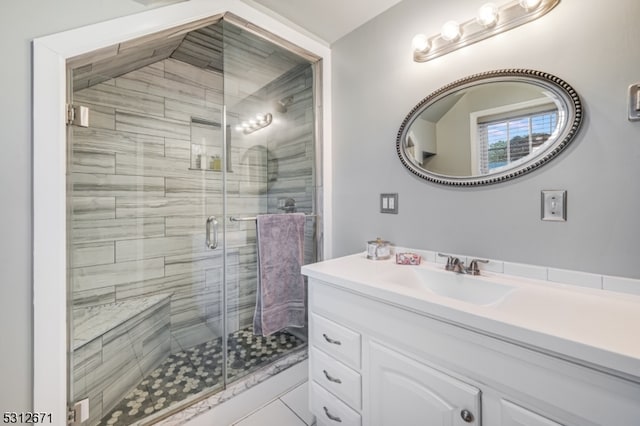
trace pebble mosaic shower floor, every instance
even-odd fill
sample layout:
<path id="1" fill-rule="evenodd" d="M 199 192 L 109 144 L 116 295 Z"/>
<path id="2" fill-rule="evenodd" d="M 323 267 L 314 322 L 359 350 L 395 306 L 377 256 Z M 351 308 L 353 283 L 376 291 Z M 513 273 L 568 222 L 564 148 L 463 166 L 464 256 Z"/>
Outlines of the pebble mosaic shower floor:
<path id="1" fill-rule="evenodd" d="M 147 377 L 97 424 L 128 426 L 146 417 L 206 390 L 222 386 L 222 368 L 223 356 L 222 339 L 218 338 L 171 355 Z M 228 376 L 230 382 L 279 358 L 283 355 L 306 343 L 294 335 L 285 332 L 279 332 L 267 337 L 253 335 L 252 326 L 230 334 L 228 338 Z"/>

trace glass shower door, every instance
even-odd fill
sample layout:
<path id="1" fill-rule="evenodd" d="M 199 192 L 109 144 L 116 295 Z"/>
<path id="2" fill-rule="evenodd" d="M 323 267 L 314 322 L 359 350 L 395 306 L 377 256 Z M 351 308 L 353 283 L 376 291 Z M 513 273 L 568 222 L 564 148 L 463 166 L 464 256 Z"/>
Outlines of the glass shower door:
<path id="1" fill-rule="evenodd" d="M 256 334 L 253 327 L 258 285 L 258 257 L 256 229 L 256 216 L 269 213 L 283 213 L 286 200 L 294 201 L 298 212 L 312 213 L 313 199 L 314 139 L 313 90 L 312 65 L 304 58 L 272 43 L 240 26 L 224 20 L 223 25 L 223 39 L 225 120 L 227 125 L 229 172 L 226 176 L 226 204 L 227 210 L 225 256 L 226 288 L 227 382 L 231 383 L 305 346 L 307 329 L 282 330 L 268 336 Z M 314 252 L 315 239 L 312 227 L 307 227 L 305 243 L 308 250 Z M 312 226 L 314 221 L 306 221 Z"/>
<path id="2" fill-rule="evenodd" d="M 89 107 L 89 127 L 70 127 L 68 181 L 69 226 L 70 386 L 71 401 L 89 400 L 89 425 L 108 424 L 130 425 L 150 416 L 158 415 L 224 386 L 223 294 L 224 290 L 224 190 L 222 101 L 221 73 L 197 67 L 173 58 L 158 58 L 150 64 L 135 63 L 137 68 L 124 73 L 116 58 L 82 65 L 72 71 L 73 103 Z"/>

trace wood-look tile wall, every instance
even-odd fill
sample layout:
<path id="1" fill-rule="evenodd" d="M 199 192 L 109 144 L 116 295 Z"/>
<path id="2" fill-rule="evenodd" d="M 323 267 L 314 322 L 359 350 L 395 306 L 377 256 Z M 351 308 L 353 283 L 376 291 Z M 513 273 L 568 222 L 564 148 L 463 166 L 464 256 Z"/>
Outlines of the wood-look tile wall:
<path id="1" fill-rule="evenodd" d="M 86 424 L 92 426 L 98 424 L 101 418 L 119 403 L 125 394 L 139 383 L 161 363 L 171 351 L 170 330 L 170 303 L 166 297 L 149 306 L 141 312 L 136 313 L 123 322 L 99 336 L 74 349 L 73 358 L 73 388 L 75 401 L 89 397 L 89 418 Z"/>
<path id="2" fill-rule="evenodd" d="M 314 107 L 313 90 L 313 74 L 311 65 L 300 65 L 270 84 L 265 89 L 265 98 L 272 101 L 293 97 L 292 103 L 288 105 L 286 113 L 278 113 L 282 125 L 279 131 L 273 132 L 267 143 L 267 148 L 273 152 L 272 163 L 277 162 L 277 175 L 267 193 L 267 208 L 269 213 L 278 212 L 278 201 L 283 198 L 293 198 L 296 202 L 297 210 L 306 213 L 318 213 L 314 201 L 315 189 L 319 184 L 315 179 Z M 316 218 L 309 218 L 306 223 L 305 232 L 305 263 L 316 262 Z M 274 168 L 273 164 L 269 164 L 269 169 Z"/>
<path id="3" fill-rule="evenodd" d="M 255 302 L 256 276 L 256 235 L 254 222 L 223 222 L 223 181 L 221 172 L 192 169 L 191 154 L 191 117 L 222 123 L 223 80 L 219 72 L 201 69 L 170 58 L 73 93 L 74 102 L 90 106 L 90 128 L 73 127 L 71 170 L 71 282 L 75 307 L 103 304 L 134 297 L 171 292 L 171 325 L 172 351 L 186 348 L 221 335 L 223 266 L 222 249 L 210 250 L 205 247 L 205 219 L 214 214 L 226 230 L 229 331 L 251 324 Z M 253 112 L 250 107 L 260 108 L 259 112 L 272 112 L 275 100 L 294 95 L 294 102 L 284 114 L 274 112 L 274 123 L 268 128 L 247 136 L 231 130 L 231 169 L 226 182 L 227 216 L 254 216 L 259 213 L 277 212 L 278 198 L 294 197 L 300 211 L 311 212 L 313 192 L 313 112 L 311 68 L 307 66 L 288 73 L 252 95 L 247 101 L 241 101 L 246 85 L 238 84 L 237 107 L 229 115 L 230 124 Z M 247 153 L 254 146 L 266 147 L 272 154 L 264 165 L 248 161 Z M 313 223 L 307 223 L 306 260 L 314 261 Z M 277 163 L 277 174 L 269 175 L 269 170 Z M 271 176 L 269 184 L 256 180 Z"/>

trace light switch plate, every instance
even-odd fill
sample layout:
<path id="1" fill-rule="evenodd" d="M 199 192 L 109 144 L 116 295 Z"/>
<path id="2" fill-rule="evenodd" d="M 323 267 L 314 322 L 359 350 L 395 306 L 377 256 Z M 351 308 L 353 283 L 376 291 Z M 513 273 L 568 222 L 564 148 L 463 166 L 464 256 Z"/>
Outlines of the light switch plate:
<path id="1" fill-rule="evenodd" d="M 380 195 L 380 212 L 383 213 L 398 214 L 398 193 L 384 193 Z"/>
<path id="2" fill-rule="evenodd" d="M 632 84 L 629 88 L 629 97 L 628 95 L 629 100 L 628 104 L 629 112 L 628 119 L 631 121 L 636 121 L 640 120 L 640 83 Z"/>
<path id="3" fill-rule="evenodd" d="M 566 221 L 566 211 L 567 191 L 561 190 L 543 190 L 541 193 L 541 219 L 544 221 Z"/>

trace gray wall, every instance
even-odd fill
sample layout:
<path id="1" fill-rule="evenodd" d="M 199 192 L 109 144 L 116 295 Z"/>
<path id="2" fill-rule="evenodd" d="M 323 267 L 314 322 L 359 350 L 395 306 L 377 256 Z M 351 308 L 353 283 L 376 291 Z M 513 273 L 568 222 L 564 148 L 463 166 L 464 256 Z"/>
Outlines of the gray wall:
<path id="1" fill-rule="evenodd" d="M 413 63 L 410 42 L 415 33 L 435 34 L 447 19 L 471 19 L 480 3 L 469 0 L 404 0 L 387 12 L 336 42 L 333 47 L 333 108 L 334 256 L 363 251 L 366 241 L 378 235 L 399 245 L 598 273 L 640 278 L 637 260 L 640 256 L 638 213 L 640 206 L 640 122 L 627 122 L 626 99 L 629 84 L 640 81 L 640 51 L 635 44 L 640 38 L 640 28 L 635 21 L 640 14 L 640 3 L 635 0 L 609 2 L 564 0 L 542 19 L 426 63 Z M 478 72 L 503 68 L 533 68 L 552 73 L 568 81 L 581 95 L 587 115 L 581 133 L 565 152 L 542 169 L 508 183 L 476 188 L 450 188 L 421 181 L 404 169 L 395 152 L 395 139 L 400 123 L 413 106 L 431 92 L 452 81 Z M 540 190 L 565 188 L 568 192 L 568 220 L 565 224 L 540 221 Z M 399 215 L 379 214 L 379 193 L 399 192 Z"/>
<path id="2" fill-rule="evenodd" d="M 3 54 L 3 64 L 0 82 L 0 120 L 2 152 L 0 159 L 0 197 L 2 204 L 0 215 L 0 268 L 1 274 L 0 297 L 0 322 L 2 342 L 0 346 L 0 374 L 3 384 L 0 388 L 0 411 L 29 411 L 32 406 L 32 254 L 32 179 L 31 158 L 32 154 L 31 125 L 31 42 L 34 38 L 149 9 L 131 0 L 61 0 L 53 2 L 41 0 L 2 1 L 0 8 L 0 44 Z"/>

